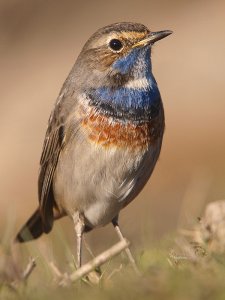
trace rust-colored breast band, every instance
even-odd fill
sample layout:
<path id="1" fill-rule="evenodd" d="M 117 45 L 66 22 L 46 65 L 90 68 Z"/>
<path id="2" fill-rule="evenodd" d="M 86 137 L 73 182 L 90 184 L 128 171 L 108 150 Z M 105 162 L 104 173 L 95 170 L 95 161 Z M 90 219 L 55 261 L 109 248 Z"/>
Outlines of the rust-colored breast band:
<path id="1" fill-rule="evenodd" d="M 115 121 L 111 118 L 106 117 L 106 116 L 94 113 L 92 113 L 88 117 L 83 118 L 82 126 L 87 130 L 89 139 L 94 142 L 103 146 L 107 147 L 111 146 L 122 147 L 138 148 L 143 150 L 147 148 L 156 141 L 161 133 L 158 128 L 162 128 L 159 123 L 160 121 L 158 118 L 141 124 L 136 124 L 129 122 L 123 122 Z"/>

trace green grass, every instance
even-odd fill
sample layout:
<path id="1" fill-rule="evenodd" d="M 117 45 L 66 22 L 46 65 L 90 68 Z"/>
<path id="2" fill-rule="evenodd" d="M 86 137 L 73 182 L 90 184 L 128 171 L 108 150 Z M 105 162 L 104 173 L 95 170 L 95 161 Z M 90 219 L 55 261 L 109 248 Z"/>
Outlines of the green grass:
<path id="1" fill-rule="evenodd" d="M 8 249 L 4 244 L 0 253 L 0 299 L 43 300 L 52 299 L 56 300 L 61 299 L 80 299 L 84 300 L 88 299 L 97 300 L 110 299 L 114 300 L 153 299 L 180 299 L 185 300 L 206 299 L 225 299 L 225 286 L 224 282 L 225 274 L 225 256 L 222 254 L 211 253 L 206 249 L 201 246 L 197 247 L 179 238 L 175 244 L 176 237 L 172 236 L 164 240 L 159 243 L 147 248 L 136 255 L 138 265 L 142 273 L 141 277 L 136 276 L 128 263 L 124 254 L 120 255 L 102 267 L 102 273 L 98 284 L 96 284 L 83 280 L 81 284 L 77 282 L 67 287 L 61 287 L 55 279 L 49 265 L 49 259 L 47 254 L 39 253 L 37 260 L 37 266 L 32 273 L 26 282 L 17 281 L 16 287 L 10 287 L 10 282 L 17 277 L 15 270 L 19 273 L 28 260 L 29 255 L 36 256 L 39 251 L 34 242 L 31 246 L 24 246 L 22 256 L 17 260 L 16 267 L 7 255 Z M 61 257 L 54 257 L 55 262 L 63 271 L 72 272 L 75 268 L 72 254 L 67 248 L 64 253 L 66 260 Z"/>

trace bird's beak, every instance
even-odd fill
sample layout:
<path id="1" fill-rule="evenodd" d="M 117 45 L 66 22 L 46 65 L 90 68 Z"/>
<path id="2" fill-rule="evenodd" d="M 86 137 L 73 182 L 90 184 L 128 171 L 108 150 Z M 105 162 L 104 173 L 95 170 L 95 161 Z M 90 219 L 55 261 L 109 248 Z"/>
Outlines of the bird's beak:
<path id="1" fill-rule="evenodd" d="M 172 31 L 168 30 L 163 30 L 165 31 L 152 32 L 144 39 L 134 44 L 132 48 L 141 47 L 155 43 L 155 42 L 160 40 L 164 38 L 173 33 Z"/>

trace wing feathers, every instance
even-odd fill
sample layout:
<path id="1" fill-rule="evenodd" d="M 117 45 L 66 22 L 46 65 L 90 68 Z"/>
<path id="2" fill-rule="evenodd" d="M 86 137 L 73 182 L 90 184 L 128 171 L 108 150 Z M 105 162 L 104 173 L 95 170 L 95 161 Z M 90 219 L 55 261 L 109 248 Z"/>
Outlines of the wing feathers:
<path id="1" fill-rule="evenodd" d="M 44 144 L 43 151 L 41 158 L 41 166 L 39 175 L 38 186 L 39 202 L 42 219 L 44 230 L 46 232 L 50 231 L 52 227 L 53 221 L 53 207 L 57 204 L 55 204 L 52 186 L 52 182 L 57 164 L 59 155 L 62 148 L 63 142 L 63 126 L 60 126 L 53 131 L 47 134 Z"/>

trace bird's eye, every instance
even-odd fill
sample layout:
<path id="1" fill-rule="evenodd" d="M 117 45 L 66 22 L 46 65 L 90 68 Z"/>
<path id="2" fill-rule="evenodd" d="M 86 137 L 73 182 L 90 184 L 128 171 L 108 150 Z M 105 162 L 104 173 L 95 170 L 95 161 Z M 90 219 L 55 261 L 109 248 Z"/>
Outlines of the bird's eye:
<path id="1" fill-rule="evenodd" d="M 112 39 L 111 41 L 110 39 L 109 46 L 113 51 L 120 51 L 123 47 L 123 45 L 121 41 L 117 39 Z"/>

